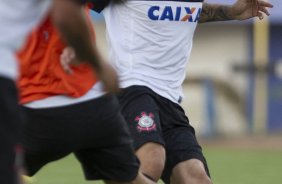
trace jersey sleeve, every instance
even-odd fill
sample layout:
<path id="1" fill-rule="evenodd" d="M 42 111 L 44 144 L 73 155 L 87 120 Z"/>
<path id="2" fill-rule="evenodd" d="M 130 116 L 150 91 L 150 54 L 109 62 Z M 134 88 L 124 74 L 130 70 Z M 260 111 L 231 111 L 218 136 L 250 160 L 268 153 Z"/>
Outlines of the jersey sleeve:
<path id="1" fill-rule="evenodd" d="M 89 4 L 91 9 L 99 13 L 109 4 L 111 0 L 81 0 L 84 2 L 82 3 L 87 3 Z"/>

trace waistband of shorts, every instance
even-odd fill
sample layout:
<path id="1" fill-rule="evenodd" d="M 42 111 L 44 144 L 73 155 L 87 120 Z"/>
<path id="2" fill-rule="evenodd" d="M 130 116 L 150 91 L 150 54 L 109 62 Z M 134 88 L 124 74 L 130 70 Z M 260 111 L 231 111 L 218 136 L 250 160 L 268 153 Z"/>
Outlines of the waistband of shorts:
<path id="1" fill-rule="evenodd" d="M 101 97 L 78 103 L 74 104 L 66 105 L 67 106 L 54 107 L 42 108 L 36 109 L 23 106 L 21 107 L 24 109 L 30 112 L 52 113 L 74 113 L 78 111 L 85 110 L 94 111 L 95 113 L 95 109 L 93 109 L 93 107 L 99 108 L 103 108 L 105 103 L 109 103 L 113 101 L 117 101 L 115 96 L 111 94 L 106 94 L 102 96 Z"/>
<path id="2" fill-rule="evenodd" d="M 136 93 L 136 96 L 142 94 L 146 94 L 150 95 L 167 104 L 170 104 L 174 106 L 180 106 L 179 104 L 172 101 L 171 100 L 160 95 L 148 87 L 147 86 L 137 85 L 132 85 L 134 86 L 125 87 L 127 88 L 122 88 L 122 94 L 123 92 L 126 93 L 131 93 L 133 91 L 137 90 L 139 91 L 137 95 Z"/>

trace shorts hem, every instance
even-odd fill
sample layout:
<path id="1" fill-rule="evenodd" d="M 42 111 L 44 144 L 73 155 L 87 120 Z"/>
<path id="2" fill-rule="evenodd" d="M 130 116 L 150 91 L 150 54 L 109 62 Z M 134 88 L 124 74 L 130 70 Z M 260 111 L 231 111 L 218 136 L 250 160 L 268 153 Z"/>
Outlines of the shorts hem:
<path id="1" fill-rule="evenodd" d="M 196 159 L 201 161 L 204 165 L 207 175 L 209 176 L 209 174 L 205 158 L 202 155 L 202 154 L 194 152 L 194 153 L 187 154 L 184 158 L 180 159 L 174 161 L 169 168 L 164 170 L 163 172 L 163 176 L 161 177 L 165 184 L 170 184 L 170 177 L 172 173 L 172 171 L 177 164 L 178 166 L 178 164 L 192 159 Z"/>
<path id="2" fill-rule="evenodd" d="M 123 178 L 124 179 L 120 178 L 108 178 L 101 176 L 88 176 L 84 177 L 87 178 L 85 179 L 89 181 L 96 180 L 101 180 L 110 181 L 121 182 L 121 183 L 125 182 L 129 182 L 133 181 L 137 178 L 139 170 L 139 168 L 137 168 L 135 173 L 130 176 L 131 177 Z"/>
<path id="3" fill-rule="evenodd" d="M 163 141 L 157 140 L 147 140 L 143 141 L 143 142 L 138 144 L 134 144 L 134 150 L 136 151 L 144 145 L 148 143 L 155 143 L 160 145 L 164 147 L 165 147 L 165 143 Z"/>

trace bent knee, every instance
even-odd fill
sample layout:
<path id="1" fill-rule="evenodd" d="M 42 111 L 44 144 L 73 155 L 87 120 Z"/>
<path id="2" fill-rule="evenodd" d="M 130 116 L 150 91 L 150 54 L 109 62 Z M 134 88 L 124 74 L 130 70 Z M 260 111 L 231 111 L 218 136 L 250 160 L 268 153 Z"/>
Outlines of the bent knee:
<path id="1" fill-rule="evenodd" d="M 178 181 L 177 183 L 188 183 L 207 184 L 212 184 L 210 177 L 208 176 L 203 163 L 199 160 L 195 159 L 190 159 L 192 160 L 185 161 L 175 166 L 172 173 L 172 180 L 175 180 L 176 177 Z M 187 181 L 191 181 L 192 182 L 187 182 Z M 176 182 L 171 182 L 174 183 Z"/>
<path id="2" fill-rule="evenodd" d="M 198 161 L 198 163 L 195 163 L 193 167 L 191 168 L 190 173 L 188 173 L 191 178 L 197 182 L 194 183 L 203 184 L 210 184 L 212 183 L 210 178 L 207 174 L 205 169 L 201 161 Z"/>
<path id="3" fill-rule="evenodd" d="M 164 167 L 165 159 L 166 159 L 165 154 L 165 150 L 163 146 L 159 144 L 155 143 L 147 143 L 142 146 L 136 151 L 136 154 L 141 161 L 142 164 L 142 162 L 146 163 L 148 162 L 152 164 L 163 165 Z"/>
<path id="4" fill-rule="evenodd" d="M 165 161 L 166 157 L 165 154 L 165 150 L 163 146 L 159 144 L 153 143 L 147 143 L 142 146 L 136 151 L 136 154 L 139 159 L 141 163 L 141 169 L 142 173 L 143 173 L 154 180 L 157 181 L 160 177 L 165 165 Z"/>
<path id="5" fill-rule="evenodd" d="M 190 161 L 191 161 L 188 165 L 189 170 L 188 171 L 189 175 L 194 176 L 196 178 L 197 178 L 205 180 L 205 178 L 209 178 L 206 172 L 204 164 L 199 160 L 195 159 L 191 159 Z"/>

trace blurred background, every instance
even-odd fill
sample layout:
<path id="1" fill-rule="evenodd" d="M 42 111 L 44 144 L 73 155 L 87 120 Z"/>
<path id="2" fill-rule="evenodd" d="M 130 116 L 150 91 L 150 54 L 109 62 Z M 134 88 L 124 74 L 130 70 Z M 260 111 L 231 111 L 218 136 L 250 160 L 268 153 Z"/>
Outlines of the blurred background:
<path id="1" fill-rule="evenodd" d="M 282 4 L 281 0 L 268 0 L 275 6 L 270 12 L 272 16 L 261 21 L 256 20 L 242 21 L 232 21 L 199 25 L 196 31 L 191 58 L 187 66 L 187 76 L 183 86 L 185 95 L 182 105 L 186 111 L 191 123 L 195 128 L 204 152 L 208 161 L 214 184 L 275 184 L 282 183 L 282 177 L 281 173 L 282 167 Z M 40 184 L 63 183 L 74 184 L 83 182 L 83 177 L 79 166 L 72 156 L 64 160 L 53 164 L 42 171 L 32 183 Z M 92 13 L 96 31 L 98 44 L 103 54 L 107 59 L 107 47 L 105 37 L 105 25 L 102 15 Z M 231 4 L 236 0 L 206 0 L 205 2 Z"/>

